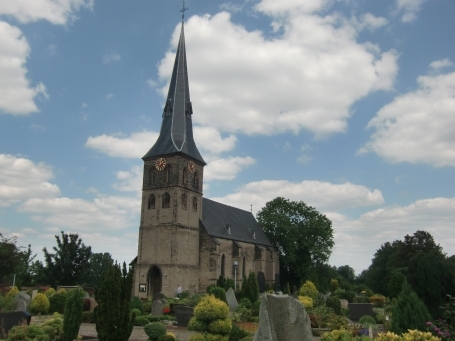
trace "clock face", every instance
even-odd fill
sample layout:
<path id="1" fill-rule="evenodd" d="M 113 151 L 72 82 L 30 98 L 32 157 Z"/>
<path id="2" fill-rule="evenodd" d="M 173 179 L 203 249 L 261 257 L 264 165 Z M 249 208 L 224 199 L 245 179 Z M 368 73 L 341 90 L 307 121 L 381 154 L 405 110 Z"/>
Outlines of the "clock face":
<path id="1" fill-rule="evenodd" d="M 196 169 L 195 163 L 193 161 L 189 161 L 188 164 L 188 168 L 189 172 L 194 173 Z"/>
<path id="2" fill-rule="evenodd" d="M 160 171 L 164 169 L 166 165 L 166 160 L 164 158 L 160 158 L 156 161 L 155 165 L 156 169 Z"/>

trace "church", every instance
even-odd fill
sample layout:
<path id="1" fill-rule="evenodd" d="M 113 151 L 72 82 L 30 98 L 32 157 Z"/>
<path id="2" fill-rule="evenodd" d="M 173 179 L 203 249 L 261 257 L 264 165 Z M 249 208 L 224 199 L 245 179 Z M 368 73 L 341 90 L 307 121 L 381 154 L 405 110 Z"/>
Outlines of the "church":
<path id="1" fill-rule="evenodd" d="M 134 295 L 143 298 L 151 296 L 158 291 L 169 297 L 174 296 L 179 285 L 190 293 L 205 292 L 208 285 L 215 284 L 220 275 L 237 280 L 236 285 L 240 287 L 242 279 L 252 271 L 256 274 L 261 289 L 279 279 L 279 262 L 278 253 L 268 239 L 251 212 L 225 205 L 203 197 L 203 171 L 206 164 L 193 139 L 192 122 L 193 109 L 190 99 L 183 21 L 167 98 L 162 115 L 162 123 L 159 138 L 143 158 L 144 164 L 141 211 L 138 246 L 138 254 L 134 261 Z"/>

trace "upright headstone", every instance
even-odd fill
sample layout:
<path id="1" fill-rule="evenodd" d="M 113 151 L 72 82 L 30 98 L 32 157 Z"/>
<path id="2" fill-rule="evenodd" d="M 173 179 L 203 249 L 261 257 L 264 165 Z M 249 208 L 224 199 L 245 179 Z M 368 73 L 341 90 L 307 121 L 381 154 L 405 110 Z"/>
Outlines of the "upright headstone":
<path id="1" fill-rule="evenodd" d="M 340 299 L 341 306 L 343 309 L 347 309 L 349 304 L 348 300 L 344 299 Z"/>
<path id="2" fill-rule="evenodd" d="M 185 306 L 181 305 L 176 305 L 174 309 L 177 323 L 178 326 L 187 326 L 189 322 L 189 321 L 194 315 L 194 307 Z"/>
<path id="3" fill-rule="evenodd" d="M 281 291 L 280 276 L 279 274 L 275 274 L 274 287 L 274 291 L 276 292 Z"/>
<path id="4" fill-rule="evenodd" d="M 14 310 L 17 311 L 26 312 L 27 310 L 27 303 L 25 301 L 21 300 L 17 300 L 14 305 Z"/>
<path id="5" fill-rule="evenodd" d="M 257 275 L 257 280 L 259 288 L 259 292 L 262 293 L 264 292 L 266 288 L 265 277 L 264 273 L 261 270 Z"/>
<path id="6" fill-rule="evenodd" d="M 21 300 L 26 302 L 28 306 L 30 303 L 32 298 L 24 291 L 22 291 L 18 293 L 15 298 L 17 300 Z"/>
<path id="7" fill-rule="evenodd" d="M 353 321 L 358 321 L 361 317 L 366 315 L 371 316 L 373 317 L 374 315 L 373 311 L 373 307 L 371 303 L 349 303 L 348 307 L 349 309 L 349 319 Z"/>
<path id="8" fill-rule="evenodd" d="M 303 305 L 297 300 L 287 295 L 278 296 L 272 295 L 263 295 L 261 298 L 261 303 L 259 317 L 259 326 L 253 341 L 298 341 L 302 340 L 307 341 L 313 341 L 310 319 Z"/>
<path id="9" fill-rule="evenodd" d="M 154 316 L 159 316 L 163 315 L 163 310 L 164 304 L 167 302 L 163 299 L 161 299 L 152 302 L 151 311 L 151 315 Z"/>
<path id="10" fill-rule="evenodd" d="M 32 291 L 32 300 L 35 298 L 38 292 L 39 291 L 35 289 L 35 290 Z"/>
<path id="11" fill-rule="evenodd" d="M 234 290 L 230 287 L 226 292 L 226 299 L 230 310 L 233 311 L 238 307 L 238 303 L 235 296 Z"/>
<path id="12" fill-rule="evenodd" d="M 155 292 L 153 295 L 152 302 L 154 301 L 161 300 L 165 299 L 165 297 L 162 293 L 158 292 Z"/>
<path id="13" fill-rule="evenodd" d="M 28 313 L 24 311 L 20 311 L 18 312 L 14 312 L 0 313 L 0 326 L 2 327 L 2 331 L 1 332 L 6 334 L 6 336 L 12 327 L 20 325 L 25 324 L 29 325 L 31 320 L 31 315 Z"/>

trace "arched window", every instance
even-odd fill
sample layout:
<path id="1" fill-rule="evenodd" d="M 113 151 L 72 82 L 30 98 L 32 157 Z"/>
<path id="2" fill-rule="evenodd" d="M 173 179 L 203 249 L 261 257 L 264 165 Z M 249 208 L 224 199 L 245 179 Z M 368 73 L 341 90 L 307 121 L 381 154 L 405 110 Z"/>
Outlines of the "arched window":
<path id="1" fill-rule="evenodd" d="M 221 258 L 221 274 L 224 278 L 225 274 L 225 255 L 223 254 Z"/>
<path id="2" fill-rule="evenodd" d="M 199 190 L 199 179 L 198 172 L 196 172 L 194 173 L 193 182 L 193 188 L 197 190 L 198 188 Z"/>
<path id="3" fill-rule="evenodd" d="M 152 194 L 149 196 L 148 203 L 148 209 L 155 209 L 155 196 L 156 195 Z"/>
<path id="4" fill-rule="evenodd" d="M 197 210 L 197 199 L 198 198 L 194 197 L 193 196 L 192 203 L 193 210 Z"/>
<path id="5" fill-rule="evenodd" d="M 155 185 L 156 183 L 156 170 L 157 169 L 153 168 L 151 169 L 150 170 L 149 177 L 149 181 L 150 185 Z"/>
<path id="6" fill-rule="evenodd" d="M 184 194 L 182 196 L 181 202 L 182 208 L 186 210 L 187 208 L 187 196 L 188 195 Z"/>
<path id="7" fill-rule="evenodd" d="M 183 170 L 182 177 L 182 184 L 185 185 L 187 184 L 188 178 L 188 172 L 186 166 Z"/>
<path id="8" fill-rule="evenodd" d="M 262 259 L 262 249 L 256 245 L 255 246 L 255 257 L 253 258 L 258 259 Z"/>
<path id="9" fill-rule="evenodd" d="M 171 165 L 167 165 L 164 171 L 164 177 L 163 181 L 165 184 L 169 184 L 171 181 L 172 168 Z"/>
<path id="10" fill-rule="evenodd" d="M 170 195 L 168 193 L 164 193 L 162 197 L 162 208 L 170 208 Z"/>
<path id="11" fill-rule="evenodd" d="M 246 257 L 244 256 L 242 260 L 242 274 L 245 279 L 246 276 Z"/>

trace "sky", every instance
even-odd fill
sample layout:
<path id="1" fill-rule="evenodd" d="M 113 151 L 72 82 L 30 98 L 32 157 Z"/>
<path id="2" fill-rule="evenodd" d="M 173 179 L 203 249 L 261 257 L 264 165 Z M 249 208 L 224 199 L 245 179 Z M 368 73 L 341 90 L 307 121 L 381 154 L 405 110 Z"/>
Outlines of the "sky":
<path id="1" fill-rule="evenodd" d="M 206 1 L 187 0 L 184 22 L 195 141 L 207 165 L 204 171 L 204 197 L 256 213 L 277 195 L 315 207 L 332 221 L 335 245 L 329 263 L 334 266 L 351 265 L 357 274 L 369 266 L 375 252 L 382 245 L 423 229 L 431 234 L 449 256 L 455 254 L 455 2 L 451 0 L 279 0 Z M 182 1 L 134 0 L 0 0 L 0 232 L 6 237 L 17 237 L 17 245 L 29 245 L 43 259 L 42 247 L 52 248 L 59 232 L 77 233 L 93 252 L 110 252 L 115 260 L 130 262 L 137 254 L 143 163 L 141 159 L 157 139 L 181 24 Z"/>

